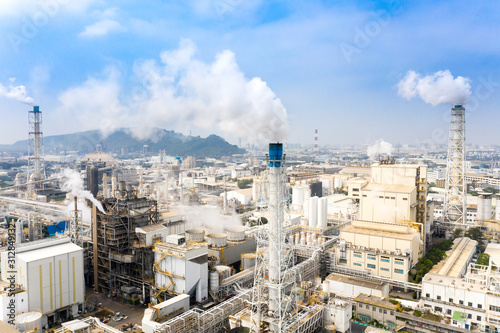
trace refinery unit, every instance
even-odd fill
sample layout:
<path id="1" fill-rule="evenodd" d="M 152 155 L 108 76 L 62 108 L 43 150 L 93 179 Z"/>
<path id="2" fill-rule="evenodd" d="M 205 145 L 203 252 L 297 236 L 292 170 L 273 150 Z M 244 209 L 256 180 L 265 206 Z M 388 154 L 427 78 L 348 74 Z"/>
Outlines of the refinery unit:
<path id="1" fill-rule="evenodd" d="M 500 213 L 495 195 L 482 193 L 478 196 L 474 224 L 464 222 L 471 207 L 466 204 L 463 106 L 452 108 L 448 162 L 441 220 L 436 220 L 434 202 L 427 198 L 429 171 L 425 164 L 415 162 L 400 164 L 392 157 L 383 156 L 369 166 L 347 168 L 309 165 L 288 168 L 283 143 L 270 143 L 262 165 L 257 158 L 229 167 L 222 161 L 210 168 L 196 168 L 196 160 L 187 158 L 184 162 L 159 154 L 147 168 L 118 161 L 108 154 L 100 151 L 87 155 L 74 169 L 82 188 L 65 188 L 59 202 L 50 201 L 47 190 L 58 194 L 60 179 L 44 171 L 40 108 L 30 111 L 33 129 L 28 172 L 16 178 L 17 184 L 0 192 L 5 230 L 1 255 L 1 321 L 9 322 L 8 302 L 14 298 L 16 317 L 15 328 L 21 332 L 33 332 L 53 329 L 57 332 L 119 332 L 117 327 L 96 318 L 87 299 L 89 295 L 129 306 L 142 318 L 134 322 L 136 329 L 148 333 L 251 331 L 256 332 L 350 332 L 352 320 L 392 331 L 425 332 L 464 332 L 468 329 L 491 333 L 500 322 L 500 276 L 492 261 L 485 265 L 476 263 L 480 244 L 471 238 L 452 235 L 455 229 L 479 226 L 491 242 L 500 239 Z M 415 269 L 437 242 L 437 230 L 454 241 L 442 259 L 418 281 L 414 281 Z M 15 271 L 13 290 L 10 280 L 9 247 L 15 244 Z M 228 177 L 248 180 L 253 188 L 241 188 Z M 486 246 L 492 257 L 496 253 L 494 246 Z"/>

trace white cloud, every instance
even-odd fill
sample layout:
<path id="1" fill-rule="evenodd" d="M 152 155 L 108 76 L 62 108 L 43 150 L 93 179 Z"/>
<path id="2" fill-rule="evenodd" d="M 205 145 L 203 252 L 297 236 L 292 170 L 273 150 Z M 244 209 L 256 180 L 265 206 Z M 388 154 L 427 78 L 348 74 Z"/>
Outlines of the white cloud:
<path id="1" fill-rule="evenodd" d="M 0 82 L 0 97 L 4 97 L 16 100 L 23 103 L 32 105 L 34 102 L 33 98 L 28 96 L 27 93 L 26 88 L 24 85 L 20 85 L 16 86 L 10 85 L 7 87 L 3 86 Z M 10 81 L 13 82 L 15 81 L 15 78 L 9 78 Z"/>
<path id="2" fill-rule="evenodd" d="M 103 36 L 109 33 L 118 32 L 125 32 L 127 29 L 121 25 L 118 21 L 108 19 L 104 19 L 86 27 L 85 27 L 84 31 L 79 34 L 80 37 L 92 37 Z"/>
<path id="3" fill-rule="evenodd" d="M 425 102 L 435 106 L 441 104 L 467 104 L 471 94 L 469 79 L 459 76 L 454 78 L 450 71 L 447 70 L 443 71 L 439 71 L 433 74 L 425 76 L 410 70 L 405 77 L 398 83 L 398 94 L 402 97 L 408 100 L 418 96 Z"/>
<path id="4" fill-rule="evenodd" d="M 109 69 L 103 79 L 90 78 L 80 86 L 69 89 L 60 96 L 61 110 L 75 110 L 77 119 L 85 129 L 95 128 L 98 120 L 104 135 L 119 127 L 128 127 L 147 128 L 153 126 L 173 128 L 174 123 L 181 126 L 188 124 L 204 129 L 217 129 L 234 137 L 241 137 L 251 141 L 284 140 L 288 132 L 287 113 L 280 100 L 261 78 L 247 78 L 238 66 L 233 53 L 227 50 L 218 54 L 213 62 L 205 63 L 196 58 L 196 46 L 189 40 L 182 40 L 178 49 L 171 51 L 166 51 L 161 54 L 161 63 L 151 60 L 137 62 L 134 67 L 134 79 L 142 84 L 124 93 L 119 82 L 120 77 L 115 69 Z M 144 138 L 155 133 L 136 133 L 137 137 Z"/>
<path id="5" fill-rule="evenodd" d="M 0 16 L 6 16 L 35 15 L 41 15 L 45 14 L 51 17 L 61 12 L 67 12 L 75 14 L 84 14 L 90 6 L 101 2 L 101 0 L 80 0 L 76 1 L 66 0 L 45 0 L 41 1 L 23 0 L 1 0 L 0 11 Z"/>

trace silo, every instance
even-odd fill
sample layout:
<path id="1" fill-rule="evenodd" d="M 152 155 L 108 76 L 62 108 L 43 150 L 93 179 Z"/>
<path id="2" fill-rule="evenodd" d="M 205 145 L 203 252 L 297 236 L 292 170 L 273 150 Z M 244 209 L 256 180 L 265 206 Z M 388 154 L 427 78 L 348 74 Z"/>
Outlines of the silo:
<path id="1" fill-rule="evenodd" d="M 311 197 L 313 198 L 309 198 L 308 212 L 309 216 L 309 226 L 311 227 L 315 227 L 317 226 L 318 216 L 318 197 Z"/>

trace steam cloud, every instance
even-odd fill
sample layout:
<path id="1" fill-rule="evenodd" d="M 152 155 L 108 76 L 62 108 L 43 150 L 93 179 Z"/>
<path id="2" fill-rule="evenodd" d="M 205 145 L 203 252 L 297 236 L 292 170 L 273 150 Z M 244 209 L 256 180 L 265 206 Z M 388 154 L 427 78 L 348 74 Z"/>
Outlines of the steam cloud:
<path id="1" fill-rule="evenodd" d="M 57 177 L 61 184 L 61 188 L 63 191 L 70 192 L 74 196 L 80 198 L 84 198 L 89 200 L 103 213 L 105 213 L 103 208 L 100 202 L 96 200 L 92 194 L 88 191 L 84 189 L 83 181 L 80 175 L 77 171 L 70 169 L 64 169 Z"/>
<path id="2" fill-rule="evenodd" d="M 471 93 L 469 79 L 459 76 L 455 78 L 448 70 L 443 71 L 439 71 L 431 75 L 424 76 L 411 70 L 407 74 L 398 84 L 398 94 L 402 97 L 408 100 L 418 96 L 425 102 L 435 106 L 441 104 L 448 104 L 450 105 L 459 104 L 463 105 L 468 103 Z"/>
<path id="3" fill-rule="evenodd" d="M 219 207 L 213 206 L 180 206 L 176 208 L 186 217 L 186 230 L 196 228 L 206 227 L 210 233 L 219 233 L 224 232 L 225 228 L 229 228 L 243 225 L 241 221 L 238 217 L 233 215 L 227 216 L 220 213 Z"/>
<path id="4" fill-rule="evenodd" d="M 132 80 L 140 83 L 128 93 L 123 91 L 118 70 L 108 68 L 105 73 L 109 77 L 102 79 L 90 78 L 80 86 L 71 88 L 61 94 L 61 110 L 71 110 L 78 108 L 83 116 L 79 120 L 89 128 L 96 125 L 92 119 L 112 118 L 111 125 L 102 130 L 105 135 L 120 127 L 138 127 L 132 133 L 141 140 L 156 135 L 147 130 L 148 126 L 170 126 L 174 125 L 210 129 L 215 127 L 226 134 L 247 139 L 249 141 L 283 141 L 288 133 L 287 113 L 281 101 L 261 78 L 255 77 L 250 79 L 246 77 L 236 62 L 234 53 L 228 50 L 220 52 L 211 63 L 204 62 L 196 58 L 196 45 L 190 40 L 182 39 L 177 49 L 161 52 L 160 63 L 154 60 L 137 61 L 134 66 L 134 76 Z"/>
<path id="5" fill-rule="evenodd" d="M 386 155 L 391 156 L 392 154 L 393 148 L 392 144 L 387 142 L 382 139 L 378 139 L 373 145 L 368 146 L 367 150 L 367 154 L 371 160 L 375 160 L 377 156 L 382 155 Z"/>
<path id="6" fill-rule="evenodd" d="M 24 104 L 33 105 L 35 100 L 27 95 L 26 87 L 23 85 L 16 86 L 10 85 L 7 87 L 3 86 L 0 82 L 0 97 L 4 97 L 14 99 Z M 16 79 L 11 79 L 11 83 L 12 82 Z"/>

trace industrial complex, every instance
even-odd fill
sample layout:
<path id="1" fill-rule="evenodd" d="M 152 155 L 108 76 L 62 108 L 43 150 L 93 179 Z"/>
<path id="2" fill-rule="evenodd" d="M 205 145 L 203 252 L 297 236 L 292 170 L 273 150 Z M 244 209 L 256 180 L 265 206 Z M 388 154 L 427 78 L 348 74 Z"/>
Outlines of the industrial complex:
<path id="1" fill-rule="evenodd" d="M 317 129 L 314 146 L 297 149 L 275 141 L 264 148 L 249 148 L 247 153 L 217 159 L 171 156 L 144 148 L 135 156 L 126 149 L 109 153 L 98 143 L 94 152 L 70 161 L 48 162 L 44 159 L 41 109 L 37 106 L 29 111 L 31 130 L 26 164 L 4 171 L 13 181 L 0 189 L 0 271 L 0 315 L 2 332 L 115 332 L 126 331 L 152 333 L 211 332 L 332 332 L 345 333 L 360 330 L 419 333 L 476 331 L 494 333 L 500 325 L 500 229 L 499 172 L 479 175 L 473 173 L 465 149 L 465 108 L 457 104 L 451 109 L 450 140 L 439 158 L 425 151 L 378 155 L 373 161 L 357 149 L 343 150 L 319 146 Z"/>

